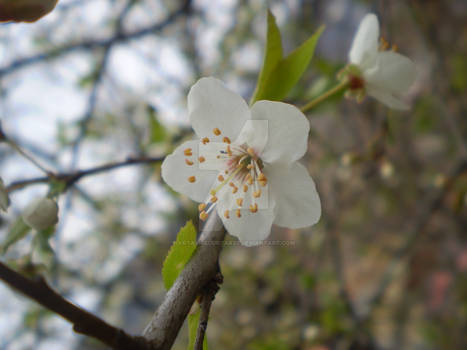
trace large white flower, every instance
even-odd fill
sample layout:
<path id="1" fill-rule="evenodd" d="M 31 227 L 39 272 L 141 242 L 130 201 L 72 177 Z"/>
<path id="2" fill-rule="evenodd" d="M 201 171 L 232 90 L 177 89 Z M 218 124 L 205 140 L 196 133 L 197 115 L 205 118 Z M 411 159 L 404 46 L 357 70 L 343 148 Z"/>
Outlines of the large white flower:
<path id="1" fill-rule="evenodd" d="M 226 88 L 222 82 L 213 78 L 201 78 L 191 89 L 188 96 L 188 105 L 189 117 L 195 132 L 199 139 L 185 142 L 163 161 L 162 168 L 162 177 L 173 189 L 188 196 L 199 203 L 200 217 L 204 221 L 212 210 L 217 210 L 228 232 L 236 237 L 245 245 L 255 245 L 261 243 L 269 234 L 273 223 L 283 227 L 300 228 L 315 224 L 319 220 L 321 213 L 320 200 L 313 181 L 305 167 L 297 162 L 306 153 L 309 128 L 309 122 L 297 108 L 286 103 L 267 101 L 258 101 L 250 109 L 245 101 L 238 95 Z"/>
<path id="2" fill-rule="evenodd" d="M 0 209 L 4 211 L 7 211 L 8 208 L 10 203 L 9 197 L 5 187 L 2 179 L 0 177 Z"/>
<path id="3" fill-rule="evenodd" d="M 406 93 L 415 80 L 416 74 L 415 64 L 408 58 L 391 50 L 385 50 L 387 45 L 384 41 L 381 47 L 379 43 L 379 23 L 377 17 L 373 14 L 367 14 L 361 22 L 353 41 L 349 56 L 350 63 L 357 67 L 357 74 L 350 77 L 350 89 L 363 89 L 364 92 L 380 101 L 391 108 L 404 110 L 409 108 L 408 104 L 402 100 L 401 96 Z"/>

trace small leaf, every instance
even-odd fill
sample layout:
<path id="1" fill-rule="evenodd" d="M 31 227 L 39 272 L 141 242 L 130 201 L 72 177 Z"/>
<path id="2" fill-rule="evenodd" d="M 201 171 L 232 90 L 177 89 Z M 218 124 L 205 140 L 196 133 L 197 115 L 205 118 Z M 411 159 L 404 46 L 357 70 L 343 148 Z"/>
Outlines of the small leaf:
<path id="1" fill-rule="evenodd" d="M 286 97 L 290 90 L 294 87 L 305 71 L 309 64 L 314 53 L 317 42 L 325 27 L 321 26 L 314 35 L 313 35 L 299 47 L 288 56 L 280 61 L 269 75 L 266 80 L 264 87 L 256 96 L 256 100 L 275 100 L 279 101 Z"/>
<path id="2" fill-rule="evenodd" d="M 160 123 L 157 117 L 156 112 L 153 107 L 149 107 L 148 110 L 149 110 L 150 126 L 150 142 L 153 143 L 158 143 L 163 141 L 166 139 L 167 133 L 164 126 Z"/>
<path id="3" fill-rule="evenodd" d="M 263 66 L 259 75 L 257 85 L 251 101 L 251 105 L 260 98 L 256 97 L 262 95 L 262 92 L 265 88 L 267 80 L 271 73 L 280 61 L 282 59 L 283 51 L 281 42 L 281 38 L 279 29 L 277 26 L 274 15 L 268 9 L 267 28 L 267 35 L 264 60 Z"/>
<path id="4" fill-rule="evenodd" d="M 31 229 L 23 220 L 21 216 L 13 223 L 4 241 L 0 246 L 1 254 L 5 254 L 9 248 L 11 246 L 17 242 L 25 237 Z"/>
<path id="5" fill-rule="evenodd" d="M 199 309 L 195 312 L 188 315 L 188 323 L 189 339 L 188 350 L 193 350 L 196 338 L 200 315 L 200 309 L 198 308 Z M 207 350 L 208 349 L 207 344 L 206 332 L 204 337 L 203 344 L 203 350 Z"/>
<path id="6" fill-rule="evenodd" d="M 184 267 L 189 260 L 196 249 L 196 231 L 192 222 L 188 221 L 187 223 L 179 232 L 176 240 L 171 247 L 162 267 L 162 275 L 165 287 L 169 290 Z"/>
<path id="7" fill-rule="evenodd" d="M 35 264 L 40 264 L 46 267 L 50 267 L 54 256 L 54 252 L 50 244 L 49 240 L 55 232 L 54 226 L 44 230 L 38 231 L 33 240 L 33 259 Z"/>

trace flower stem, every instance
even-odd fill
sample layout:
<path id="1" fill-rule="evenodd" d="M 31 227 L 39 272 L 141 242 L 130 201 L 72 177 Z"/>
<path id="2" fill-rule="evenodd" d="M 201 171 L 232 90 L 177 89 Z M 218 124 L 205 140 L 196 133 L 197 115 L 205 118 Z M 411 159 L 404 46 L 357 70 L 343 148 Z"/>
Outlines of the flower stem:
<path id="1" fill-rule="evenodd" d="M 345 80 L 340 83 L 334 87 L 311 101 L 302 107 L 301 110 L 304 113 L 308 111 L 327 99 L 332 96 L 348 88 L 349 84 L 350 83 L 346 80 Z"/>

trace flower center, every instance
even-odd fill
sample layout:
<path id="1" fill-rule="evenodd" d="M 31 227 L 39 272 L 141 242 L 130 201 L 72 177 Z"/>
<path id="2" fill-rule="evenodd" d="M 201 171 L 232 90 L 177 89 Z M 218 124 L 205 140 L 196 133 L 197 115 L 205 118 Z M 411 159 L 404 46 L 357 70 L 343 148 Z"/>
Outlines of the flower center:
<path id="1" fill-rule="evenodd" d="M 216 160 L 220 161 L 219 174 L 215 183 L 210 192 L 210 197 L 203 203 L 198 206 L 200 219 L 204 221 L 208 216 L 218 202 L 218 194 L 222 191 L 230 191 L 233 196 L 224 196 L 233 199 L 232 206 L 225 210 L 223 214 L 226 219 L 229 219 L 232 211 L 235 216 L 239 218 L 242 216 L 241 209 L 247 209 L 252 213 L 258 212 L 258 201 L 262 196 L 262 191 L 267 184 L 267 179 L 263 172 L 264 166 L 263 162 L 255 150 L 247 145 L 232 143 L 228 137 L 222 137 L 220 128 L 213 128 L 213 134 L 218 137 L 221 137 L 222 141 L 220 149 L 216 156 Z M 186 149 L 183 153 L 187 156 L 192 156 L 192 149 Z M 200 140 L 205 145 L 211 141 L 208 137 L 205 137 Z M 193 160 L 186 158 L 185 161 L 188 166 L 194 164 Z M 188 179 L 189 183 L 194 183 L 197 179 L 191 175 Z M 201 162 L 205 162 L 206 158 L 201 156 L 197 159 Z"/>

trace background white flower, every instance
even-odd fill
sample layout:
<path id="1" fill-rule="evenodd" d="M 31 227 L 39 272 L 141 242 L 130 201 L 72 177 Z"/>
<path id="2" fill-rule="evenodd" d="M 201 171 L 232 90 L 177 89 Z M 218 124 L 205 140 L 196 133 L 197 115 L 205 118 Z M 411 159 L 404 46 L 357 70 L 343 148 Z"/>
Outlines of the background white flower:
<path id="1" fill-rule="evenodd" d="M 38 231 L 46 229 L 54 225 L 58 222 L 58 207 L 55 201 L 49 198 L 45 197 L 46 198 L 37 198 L 30 203 L 22 213 L 22 217 L 25 223 L 32 228 L 38 230 Z"/>
<path id="2" fill-rule="evenodd" d="M 10 200 L 7 192 L 2 179 L 0 177 L 0 209 L 4 211 L 7 211 L 8 208 L 10 203 Z"/>
<path id="3" fill-rule="evenodd" d="M 409 108 L 408 104 L 402 100 L 401 96 L 406 93 L 415 80 L 416 74 L 415 64 L 407 57 L 390 50 L 384 50 L 385 47 L 380 48 L 379 41 L 379 23 L 377 17 L 373 14 L 368 14 L 363 19 L 354 38 L 349 55 L 350 63 L 356 66 L 361 73 L 361 77 L 351 77 L 351 85 L 353 79 L 363 78 L 360 85 L 357 79 L 354 88 L 363 88 L 368 95 L 372 96 L 391 108 L 405 110 Z"/>
<path id="4" fill-rule="evenodd" d="M 258 101 L 250 109 L 245 101 L 238 95 L 226 88 L 222 82 L 213 78 L 201 78 L 191 89 L 188 96 L 189 117 L 195 132 L 199 139 L 184 143 L 165 159 L 162 165 L 162 177 L 173 189 L 186 195 L 199 202 L 200 218 L 204 220 L 215 207 L 228 232 L 237 237 L 245 245 L 257 245 L 269 235 L 272 224 L 292 228 L 301 228 L 315 224 L 319 220 L 321 213 L 320 200 L 313 181 L 305 167 L 297 162 L 306 153 L 309 128 L 309 123 L 305 116 L 294 106 L 280 102 Z"/>

